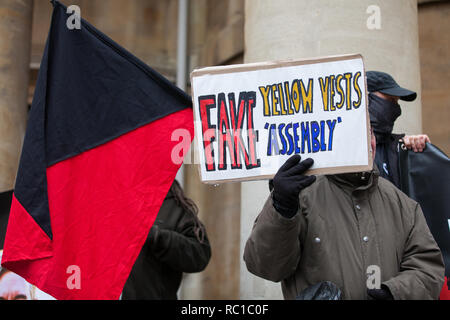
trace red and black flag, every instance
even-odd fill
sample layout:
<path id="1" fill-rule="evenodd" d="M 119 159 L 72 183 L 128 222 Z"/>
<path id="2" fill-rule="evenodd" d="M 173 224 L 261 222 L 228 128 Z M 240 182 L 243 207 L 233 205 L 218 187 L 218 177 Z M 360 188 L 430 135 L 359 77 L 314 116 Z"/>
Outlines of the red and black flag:
<path id="1" fill-rule="evenodd" d="M 5 240 L 2 265 L 57 299 L 118 299 L 133 265 L 179 168 L 171 159 L 172 149 L 178 142 L 171 139 L 172 133 L 179 128 L 193 136 L 192 102 L 189 96 L 85 21 L 81 21 L 81 29 L 70 30 L 66 24 L 68 17 L 65 6 L 55 1 L 49 35 L 42 61 L 21 157 Z"/>

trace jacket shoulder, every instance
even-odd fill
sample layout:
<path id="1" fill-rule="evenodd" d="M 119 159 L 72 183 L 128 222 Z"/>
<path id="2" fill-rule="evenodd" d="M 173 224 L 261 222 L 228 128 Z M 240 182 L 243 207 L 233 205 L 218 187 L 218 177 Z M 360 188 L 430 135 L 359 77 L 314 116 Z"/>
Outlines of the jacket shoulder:
<path id="1" fill-rule="evenodd" d="M 414 200 L 412 199 L 402 191 L 391 182 L 388 180 L 382 177 L 378 177 L 378 188 L 381 193 L 393 199 L 397 199 L 410 205 L 415 207 L 418 203 Z"/>
<path id="2" fill-rule="evenodd" d="M 328 194 L 324 191 L 329 188 L 330 182 L 328 178 L 324 175 L 316 175 L 316 180 L 313 184 L 306 188 L 301 191 L 300 196 L 300 202 L 301 206 L 307 206 L 312 204 L 316 201 L 323 201 L 322 197 L 324 197 Z"/>
<path id="3" fill-rule="evenodd" d="M 392 183 L 388 180 L 381 177 L 379 177 L 378 184 L 378 190 L 385 205 L 390 204 L 389 208 L 397 208 L 397 210 L 393 210 L 401 214 L 402 218 L 407 220 L 410 224 L 414 224 L 415 218 L 415 214 L 418 207 L 420 208 L 420 205 L 399 189 Z"/>
<path id="4" fill-rule="evenodd" d="M 316 191 L 317 192 L 330 183 L 328 178 L 324 175 L 318 175 L 317 177 L 316 175 L 316 180 L 312 185 L 305 189 L 304 190 Z"/>

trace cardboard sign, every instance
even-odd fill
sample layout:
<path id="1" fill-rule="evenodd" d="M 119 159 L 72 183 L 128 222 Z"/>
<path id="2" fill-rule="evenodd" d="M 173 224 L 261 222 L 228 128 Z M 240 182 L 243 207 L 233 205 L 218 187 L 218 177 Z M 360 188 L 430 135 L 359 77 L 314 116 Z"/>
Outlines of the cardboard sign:
<path id="1" fill-rule="evenodd" d="M 367 107 L 366 79 L 362 55 L 347 55 L 316 59 L 236 65 L 221 67 L 213 67 L 195 70 L 191 74 L 195 120 L 197 158 L 199 162 L 201 180 L 206 183 L 219 183 L 229 181 L 240 181 L 272 178 L 284 162 L 295 153 L 301 155 L 302 159 L 313 158 L 315 162 L 308 174 L 331 174 L 372 170 L 372 157 L 370 147 L 369 117 Z"/>

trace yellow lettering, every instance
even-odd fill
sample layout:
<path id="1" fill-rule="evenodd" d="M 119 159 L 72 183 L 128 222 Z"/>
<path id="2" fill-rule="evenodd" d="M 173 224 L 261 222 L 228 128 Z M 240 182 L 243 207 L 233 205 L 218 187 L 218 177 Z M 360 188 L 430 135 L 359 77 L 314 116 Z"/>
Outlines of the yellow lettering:
<path id="1" fill-rule="evenodd" d="M 311 77 L 308 82 L 308 88 L 306 91 L 302 80 L 300 80 L 302 98 L 303 108 L 303 113 L 312 113 L 313 111 L 313 100 L 312 102 L 313 96 L 313 80 Z"/>
<path id="2" fill-rule="evenodd" d="M 270 111 L 269 100 L 268 98 L 270 90 L 270 86 L 266 86 L 268 87 L 259 87 L 260 92 L 263 97 L 264 103 L 264 116 L 270 116 Z"/>
<path id="3" fill-rule="evenodd" d="M 300 109 L 300 97 L 298 85 L 298 81 L 296 80 L 294 80 L 292 84 L 291 92 L 292 96 L 292 99 L 294 107 L 296 113 L 299 113 Z"/>
<path id="4" fill-rule="evenodd" d="M 294 113 L 291 107 L 292 107 L 291 100 L 291 93 L 289 91 L 289 82 L 285 82 L 285 93 L 287 108 L 289 116 L 290 115 L 294 114 Z"/>
<path id="5" fill-rule="evenodd" d="M 334 105 L 334 98 L 335 94 L 334 85 L 335 76 L 333 75 L 331 75 L 330 78 L 330 111 L 335 111 L 336 109 Z"/>
<path id="6" fill-rule="evenodd" d="M 336 77 L 336 89 L 341 98 L 341 100 L 336 106 L 336 108 L 341 109 L 344 104 L 345 100 L 345 96 L 342 88 L 340 83 L 343 78 L 343 76 L 344 75 L 340 74 Z"/>
<path id="7" fill-rule="evenodd" d="M 346 108 L 347 110 L 351 110 L 351 102 L 352 104 L 351 95 L 351 82 L 352 74 L 350 73 L 345 73 L 344 76 L 346 80 Z"/>
<path id="8" fill-rule="evenodd" d="M 277 85 L 272 85 L 272 115 L 277 116 L 275 115 L 280 115 L 279 111 L 277 110 L 276 106 L 278 103 L 278 98 L 276 97 Z"/>
<path id="9" fill-rule="evenodd" d="M 361 75 L 361 72 L 357 72 L 355 75 L 353 83 L 355 89 L 357 93 L 358 99 L 356 102 L 353 102 L 353 106 L 356 110 L 361 105 L 362 99 L 362 93 L 360 87 L 358 83 L 358 80 Z"/>
<path id="10" fill-rule="evenodd" d="M 278 85 L 279 99 L 280 103 L 281 113 L 282 115 L 286 115 L 287 113 L 285 107 L 285 103 L 283 91 L 282 85 L 281 83 L 279 84 Z"/>
<path id="11" fill-rule="evenodd" d="M 328 106 L 329 102 L 328 98 L 328 94 L 329 78 L 327 77 L 325 77 L 325 81 L 323 78 L 319 78 L 320 87 L 322 95 L 322 99 L 323 103 L 324 111 L 328 111 Z"/>

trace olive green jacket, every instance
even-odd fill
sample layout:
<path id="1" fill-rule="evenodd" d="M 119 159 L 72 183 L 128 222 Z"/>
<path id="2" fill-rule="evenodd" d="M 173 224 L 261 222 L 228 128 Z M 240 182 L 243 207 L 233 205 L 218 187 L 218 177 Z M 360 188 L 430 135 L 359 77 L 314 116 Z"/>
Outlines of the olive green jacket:
<path id="1" fill-rule="evenodd" d="M 321 281 L 330 281 L 336 284 L 342 291 L 344 299 L 367 299 L 367 285 L 376 285 L 375 274 L 372 266 L 379 267 L 380 282 L 389 288 L 395 299 L 437 299 L 444 283 L 444 266 L 441 253 L 428 227 L 419 205 L 386 180 L 378 177 L 378 172 L 373 172 L 366 178 L 366 184 L 358 187 L 356 179 L 361 179 L 361 174 L 354 174 L 327 176 L 319 176 L 315 183 L 300 193 L 300 206 L 296 215 L 290 219 L 284 218 L 275 209 L 270 195 L 254 224 L 252 232 L 245 246 L 244 257 L 248 270 L 259 277 L 276 282 L 282 282 L 282 289 L 285 299 L 295 299 L 302 290 Z"/>

